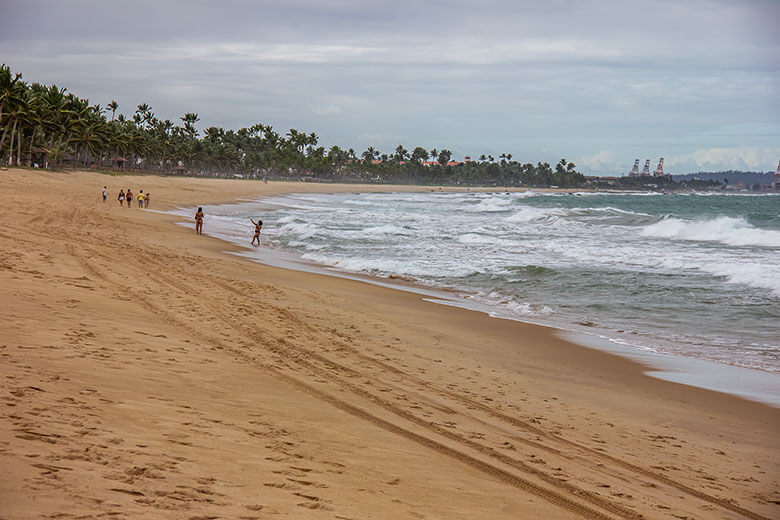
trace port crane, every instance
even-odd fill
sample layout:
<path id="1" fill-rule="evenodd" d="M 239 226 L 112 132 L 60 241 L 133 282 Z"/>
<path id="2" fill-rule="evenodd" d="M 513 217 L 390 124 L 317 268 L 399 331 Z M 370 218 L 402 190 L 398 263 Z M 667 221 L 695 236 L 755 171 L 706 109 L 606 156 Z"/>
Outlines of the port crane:
<path id="1" fill-rule="evenodd" d="M 664 165 L 664 160 L 663 156 L 660 160 L 658 165 L 656 169 L 654 170 L 653 175 L 657 177 L 662 177 L 664 176 L 663 163 Z"/>

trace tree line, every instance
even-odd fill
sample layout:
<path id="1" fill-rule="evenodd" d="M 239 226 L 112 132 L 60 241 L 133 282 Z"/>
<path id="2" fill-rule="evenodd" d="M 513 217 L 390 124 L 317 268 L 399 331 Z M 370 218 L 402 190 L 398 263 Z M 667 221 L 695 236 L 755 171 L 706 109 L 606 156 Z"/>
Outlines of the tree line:
<path id="1" fill-rule="evenodd" d="M 522 163 L 512 159 L 512 154 L 482 155 L 477 159 L 454 163 L 451 150 L 417 147 L 409 150 L 399 144 L 392 153 L 383 153 L 371 146 L 358 154 L 353 148 L 320 147 L 318 135 L 291 129 L 283 134 L 262 123 L 237 130 L 209 127 L 200 134 L 195 125 L 200 120 L 197 113 L 186 113 L 177 121 L 157 118 L 149 104 L 141 103 L 129 117 L 120 112 L 116 100 L 102 107 L 57 86 L 24 82 L 22 76 L 3 64 L 0 69 L 0 164 L 51 168 L 74 167 L 203 176 L 240 176 L 252 178 L 287 178 L 323 181 L 433 184 L 559 186 L 564 187 L 581 185 L 586 181 L 572 162 L 562 159 L 554 166 L 546 162 Z"/>

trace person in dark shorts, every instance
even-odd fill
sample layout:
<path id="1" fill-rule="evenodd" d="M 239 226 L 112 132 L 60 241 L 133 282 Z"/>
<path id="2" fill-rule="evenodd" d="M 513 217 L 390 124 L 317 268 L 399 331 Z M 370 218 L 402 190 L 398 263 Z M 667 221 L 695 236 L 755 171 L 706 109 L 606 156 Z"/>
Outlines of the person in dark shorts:
<path id="1" fill-rule="evenodd" d="M 104 186 L 102 194 L 103 202 L 105 203 L 107 199 L 107 188 L 108 187 Z"/>
<path id="2" fill-rule="evenodd" d="M 127 206 L 129 209 L 132 205 L 133 199 L 133 195 L 131 191 L 131 189 L 128 189 L 126 193 L 126 197 L 125 197 L 127 202 Z"/>

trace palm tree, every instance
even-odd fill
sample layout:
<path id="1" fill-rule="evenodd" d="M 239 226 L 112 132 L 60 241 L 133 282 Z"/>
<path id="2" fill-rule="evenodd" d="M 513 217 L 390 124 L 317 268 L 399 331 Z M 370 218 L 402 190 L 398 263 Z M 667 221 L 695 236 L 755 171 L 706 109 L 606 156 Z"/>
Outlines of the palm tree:
<path id="1" fill-rule="evenodd" d="M 4 64 L 0 65 L 0 125 L 2 122 L 3 109 L 5 102 L 12 99 L 19 94 L 18 85 L 21 81 L 22 75 L 19 73 L 12 75 L 9 67 Z"/>
<path id="2" fill-rule="evenodd" d="M 32 94 L 30 90 L 26 88 L 20 92 L 20 95 L 15 104 L 15 120 L 14 124 L 15 132 L 12 129 L 11 136 L 11 141 L 9 147 L 9 164 L 21 165 L 23 145 L 23 140 L 26 128 L 31 126 L 32 110 L 31 104 L 32 98 Z M 16 137 L 16 159 L 14 164 L 13 158 L 14 152 L 14 137 Z"/>
<path id="3" fill-rule="evenodd" d="M 8 115 L 0 142 L 0 149 L 1 151 L 10 128 L 11 138 L 9 149 L 9 164 L 13 164 L 13 157 L 14 141 L 19 119 L 23 112 L 27 101 L 27 85 L 21 79 L 21 75 L 17 74 L 12 80 L 10 77 L 10 71 L 6 66 L 2 66 L 6 68 L 0 70 L 0 109 L 4 106 L 5 111 Z M 0 117 L 2 117 L 2 111 L 0 110 Z"/>
<path id="4" fill-rule="evenodd" d="M 146 129 L 153 118 L 152 107 L 146 103 L 138 104 L 136 112 L 133 119 L 140 128 Z"/>
<path id="5" fill-rule="evenodd" d="M 363 157 L 365 161 L 370 162 L 374 160 L 376 160 L 376 158 L 379 154 L 379 152 L 372 147 L 368 147 L 362 154 L 362 158 Z"/>
<path id="6" fill-rule="evenodd" d="M 452 152 L 446 149 L 444 149 L 439 152 L 438 159 L 439 164 L 443 166 L 447 164 L 451 159 Z"/>
<path id="7" fill-rule="evenodd" d="M 111 121 L 113 121 L 115 117 L 116 110 L 117 110 L 119 106 L 115 99 L 111 101 L 111 102 L 107 104 L 107 108 L 111 110 L 112 114 Z"/>
<path id="8" fill-rule="evenodd" d="M 219 143 L 224 135 L 225 131 L 221 128 L 213 127 L 214 126 L 207 128 L 204 132 L 204 136 L 210 143 L 215 144 Z"/>
<path id="9" fill-rule="evenodd" d="M 427 160 L 429 156 L 428 152 L 423 148 L 418 146 L 412 152 L 411 156 L 411 160 L 417 163 Z"/>
<path id="10" fill-rule="evenodd" d="M 67 132 L 72 126 L 72 116 L 74 115 L 72 94 L 66 94 L 67 90 L 64 88 L 59 88 L 53 84 L 45 93 L 43 99 L 45 106 L 48 133 L 49 135 L 49 149 L 55 149 L 61 152 L 61 146 L 65 138 Z M 55 139 L 58 140 L 55 147 Z"/>
<path id="11" fill-rule="evenodd" d="M 339 146 L 335 145 L 330 148 L 327 156 L 330 161 L 335 165 L 341 165 L 346 161 L 347 157 L 347 152 L 342 149 Z"/>
<path id="12" fill-rule="evenodd" d="M 195 123 L 199 121 L 198 113 L 185 113 L 184 117 L 180 118 L 184 123 L 184 129 L 186 134 L 191 138 L 197 137 L 197 131 L 195 128 Z"/>
<path id="13" fill-rule="evenodd" d="M 28 123 L 32 126 L 32 130 L 28 150 L 28 166 L 32 164 L 32 160 L 34 152 L 34 147 L 39 130 L 43 129 L 46 122 L 45 105 L 43 102 L 43 97 L 46 91 L 46 87 L 37 83 L 35 83 L 30 86 L 29 92 L 30 96 L 27 114 L 26 116 Z"/>
<path id="14" fill-rule="evenodd" d="M 395 150 L 394 159 L 400 163 L 405 161 L 409 156 L 409 152 L 405 149 L 403 145 L 398 145 Z"/>
<path id="15" fill-rule="evenodd" d="M 93 120 L 79 126 L 75 133 L 73 140 L 75 144 L 84 146 L 85 155 L 85 166 L 89 167 L 92 162 L 92 157 L 97 154 L 99 150 L 103 148 L 105 144 L 105 139 L 102 130 L 104 126 L 99 120 Z"/>

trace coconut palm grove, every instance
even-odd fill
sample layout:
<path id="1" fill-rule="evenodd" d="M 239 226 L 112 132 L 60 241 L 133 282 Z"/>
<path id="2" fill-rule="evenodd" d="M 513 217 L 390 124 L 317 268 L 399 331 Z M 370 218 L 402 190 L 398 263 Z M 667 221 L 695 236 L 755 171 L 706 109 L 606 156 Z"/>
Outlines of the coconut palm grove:
<path id="1" fill-rule="evenodd" d="M 415 147 L 410 150 L 399 144 L 392 153 L 384 153 L 371 146 L 359 153 L 352 148 L 318 146 L 318 135 L 291 129 L 283 135 L 262 122 L 236 130 L 210 126 L 200 134 L 196 128 L 199 118 L 197 113 L 185 113 L 177 122 L 157 118 L 148 103 L 139 104 L 131 115 L 125 115 L 115 100 L 103 107 L 55 85 L 27 83 L 5 63 L 0 68 L 0 164 L 45 168 L 78 168 L 126 172 L 200 176 L 238 176 L 261 179 L 298 179 L 322 181 L 434 184 L 558 186 L 565 187 L 584 185 L 585 179 L 572 162 L 562 159 L 553 167 L 547 162 L 524 163 L 514 160 L 512 154 L 502 154 L 497 158 L 487 155 L 461 162 L 453 161 L 451 151 Z"/>

